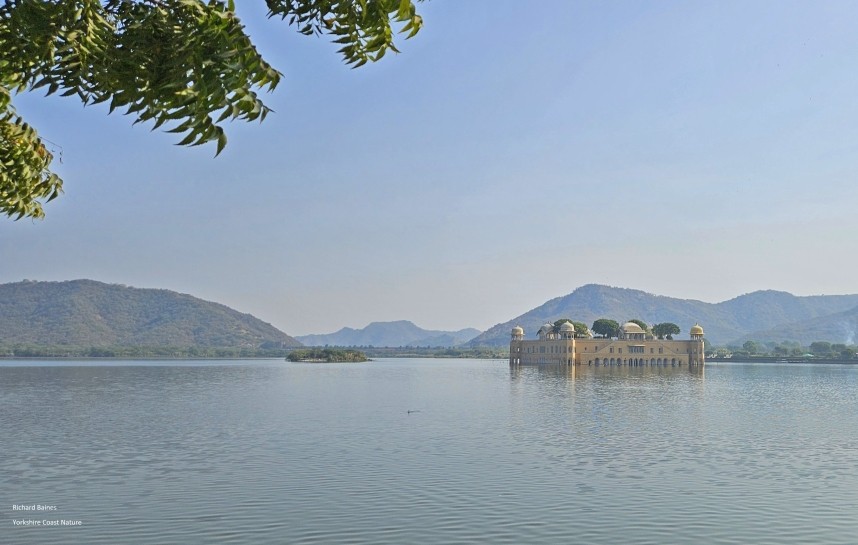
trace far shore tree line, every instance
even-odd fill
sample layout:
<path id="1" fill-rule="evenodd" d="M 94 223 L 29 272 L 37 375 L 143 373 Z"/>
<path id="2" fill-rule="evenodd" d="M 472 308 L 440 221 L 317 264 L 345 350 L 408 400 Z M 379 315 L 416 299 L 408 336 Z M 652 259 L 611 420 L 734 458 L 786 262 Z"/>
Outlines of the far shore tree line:
<path id="1" fill-rule="evenodd" d="M 139 346 L 78 346 L 62 345 L 48 346 L 17 343 L 13 344 L 0 343 L 0 358 L 49 358 L 53 359 L 78 358 L 85 359 L 94 358 L 117 359 L 236 359 L 259 358 L 288 358 L 294 353 L 293 359 L 315 359 L 304 353 L 308 348 L 235 347 Z M 509 357 L 508 347 L 336 347 L 337 351 L 344 349 L 362 353 L 367 357 L 402 357 L 447 358 L 504 359 Z M 318 347 L 323 352 L 335 347 Z M 327 359 L 327 354 L 316 359 Z"/>
<path id="2" fill-rule="evenodd" d="M 510 356 L 508 346 L 493 347 L 489 346 L 472 347 L 462 346 L 449 347 L 429 346 L 399 346 L 395 347 L 385 346 L 364 345 L 343 347 L 339 346 L 327 345 L 313 348 L 322 349 L 356 349 L 371 358 L 390 358 L 394 357 L 405 358 L 453 358 L 476 359 L 506 359 Z M 303 350 L 303 348 L 291 349 L 291 352 Z"/>
<path id="3" fill-rule="evenodd" d="M 78 346 L 64 345 L 48 346 L 24 344 L 0 344 L 0 358 L 126 358 L 130 359 L 161 358 L 185 358 L 192 359 L 201 358 L 224 359 L 249 358 L 266 358 L 285 357 L 291 349 L 258 347 L 212 347 L 190 346 Z"/>
<path id="4" fill-rule="evenodd" d="M 206 359 L 283 358 L 297 352 L 292 358 L 306 359 L 308 354 L 301 354 L 308 347 L 294 348 L 266 346 L 256 347 L 135 346 L 72 346 L 66 345 L 44 346 L 20 343 L 9 344 L 0 342 L 0 358 L 105 358 L 124 359 L 171 358 Z M 741 344 L 713 345 L 708 339 L 704 339 L 707 358 L 753 359 L 758 358 L 858 361 L 858 345 L 817 340 L 806 346 L 797 341 L 764 342 L 750 339 Z M 369 357 L 410 357 L 504 359 L 509 356 L 508 346 L 458 347 L 327 347 L 315 347 L 319 350 L 344 349 L 358 350 Z M 591 331 L 603 338 L 616 337 L 619 327 L 604 330 L 596 324 L 604 321 L 616 323 L 612 320 L 600 319 L 595 322 Z M 668 331 L 659 329 L 666 339 L 678 333 L 671 327 Z M 644 328 L 658 338 L 655 325 L 651 328 Z M 567 319 L 561 319 L 556 324 L 557 331 Z M 576 329 L 576 336 L 582 331 L 580 322 Z"/>
<path id="5" fill-rule="evenodd" d="M 815 341 L 806 346 L 796 341 L 764 342 L 749 340 L 740 345 L 731 345 L 715 348 L 707 351 L 711 356 L 737 358 L 753 358 L 757 357 L 821 359 L 849 360 L 858 359 L 858 345 L 842 343 L 833 343 L 826 341 Z"/>

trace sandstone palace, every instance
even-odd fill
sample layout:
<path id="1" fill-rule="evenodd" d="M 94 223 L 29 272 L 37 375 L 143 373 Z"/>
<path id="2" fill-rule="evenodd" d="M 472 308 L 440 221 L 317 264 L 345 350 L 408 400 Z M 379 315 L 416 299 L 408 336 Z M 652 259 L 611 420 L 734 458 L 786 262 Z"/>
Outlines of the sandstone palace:
<path id="1" fill-rule="evenodd" d="M 541 327 L 536 340 L 524 340 L 524 330 L 519 326 L 512 329 L 510 347 L 510 364 L 601 365 L 643 366 L 658 365 L 695 366 L 704 364 L 704 330 L 698 323 L 690 328 L 690 340 L 663 340 L 654 338 L 635 323 L 629 322 L 622 325 L 617 338 L 594 338 L 590 335 L 576 337 L 574 326 L 567 321 L 557 327 L 549 323 Z"/>

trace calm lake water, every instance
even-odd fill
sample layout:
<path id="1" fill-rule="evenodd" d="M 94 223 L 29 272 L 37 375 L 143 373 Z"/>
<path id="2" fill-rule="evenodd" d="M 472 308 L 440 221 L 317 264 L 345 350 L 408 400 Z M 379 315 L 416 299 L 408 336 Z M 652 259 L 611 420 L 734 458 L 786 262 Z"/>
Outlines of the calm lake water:
<path id="1" fill-rule="evenodd" d="M 854 544 L 858 539 L 858 366 L 709 364 L 704 370 L 681 368 L 510 368 L 505 361 L 388 359 L 362 364 L 293 364 L 276 361 L 216 362 L 0 362 L 0 503 L 5 516 L 0 524 L 0 543 L 163 544 L 220 543 L 535 543 Z M 82 521 L 80 527 L 15 526 L 21 519 Z M 13 505 L 55 505 L 56 512 L 13 511 Z"/>

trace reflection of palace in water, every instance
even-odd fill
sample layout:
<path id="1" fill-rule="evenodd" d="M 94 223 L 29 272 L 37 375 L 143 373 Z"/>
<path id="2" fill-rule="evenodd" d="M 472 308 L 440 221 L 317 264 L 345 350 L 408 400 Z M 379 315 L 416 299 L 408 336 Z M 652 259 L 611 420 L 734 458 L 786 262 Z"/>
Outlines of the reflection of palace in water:
<path id="1" fill-rule="evenodd" d="M 510 378 L 514 381 L 533 378 L 552 381 L 558 380 L 571 383 L 582 380 L 609 380 L 616 379 L 621 381 L 631 378 L 645 381 L 649 380 L 658 381 L 663 380 L 667 377 L 692 377 L 700 380 L 700 385 L 705 377 L 705 365 L 674 366 L 667 364 L 648 366 L 623 366 L 606 364 L 581 366 L 562 364 L 541 364 L 537 365 L 509 365 Z M 640 385 L 644 382 L 635 382 Z"/>
<path id="2" fill-rule="evenodd" d="M 669 340 L 655 339 L 635 323 L 629 322 L 623 325 L 617 338 L 576 338 L 574 326 L 567 321 L 558 328 L 551 324 L 545 324 L 538 332 L 538 340 L 524 340 L 524 330 L 518 326 L 512 329 L 510 347 L 510 364 L 599 365 L 634 366 L 704 366 L 704 330 L 698 323 L 690 329 L 690 340 Z"/>

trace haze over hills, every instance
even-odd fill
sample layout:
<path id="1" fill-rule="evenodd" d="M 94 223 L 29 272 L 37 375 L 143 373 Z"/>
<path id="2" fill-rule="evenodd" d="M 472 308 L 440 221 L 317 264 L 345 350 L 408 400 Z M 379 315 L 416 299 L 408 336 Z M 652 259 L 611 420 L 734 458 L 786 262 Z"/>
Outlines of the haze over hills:
<path id="1" fill-rule="evenodd" d="M 717 304 L 655 295 L 638 290 L 591 284 L 580 287 L 568 295 L 553 299 L 511 320 L 495 326 L 468 342 L 466 346 L 501 346 L 509 343 L 509 331 L 517 324 L 525 329 L 526 336 L 532 338 L 542 324 L 562 318 L 569 318 L 591 325 L 597 318 L 610 318 L 621 322 L 637 317 L 650 324 L 665 322 L 677 323 L 685 336 L 693 324 L 698 322 L 704 327 L 707 339 L 716 344 L 724 344 L 740 339 L 752 332 L 771 330 L 782 324 L 794 322 L 806 322 L 855 309 L 858 305 L 858 294 L 802 297 L 772 290 L 749 293 Z M 829 336 L 812 340 L 829 340 Z M 840 342 L 844 339 L 832 339 Z"/>
<path id="2" fill-rule="evenodd" d="M 385 347 L 425 346 L 434 347 L 451 347 L 464 343 L 480 334 L 479 329 L 469 328 L 457 331 L 444 331 L 424 330 L 408 320 L 387 322 L 374 322 L 361 329 L 356 329 L 345 327 L 336 332 L 329 334 L 306 335 L 296 337 L 299 341 L 308 346 L 333 346 L 356 347 L 364 346 Z"/>
<path id="3" fill-rule="evenodd" d="M 781 324 L 773 328 L 751 332 L 737 340 L 735 344 L 740 345 L 747 340 L 753 340 L 762 342 L 775 341 L 773 342 L 797 341 L 806 346 L 815 341 L 825 341 L 850 345 L 858 343 L 858 307 L 850 310 L 809 320 L 804 320 Z"/>
<path id="4" fill-rule="evenodd" d="M 163 289 L 142 289 L 88 280 L 76 280 L 61 282 L 44 282 L 26 281 L 0 285 L 0 343 L 66 346 L 162 346 L 185 347 L 260 347 L 264 345 L 283 347 L 300 346 L 299 342 L 268 323 L 220 304 Z"/>

